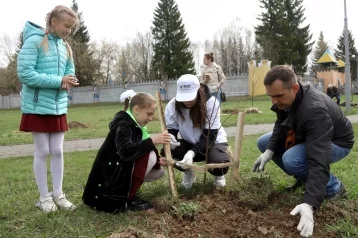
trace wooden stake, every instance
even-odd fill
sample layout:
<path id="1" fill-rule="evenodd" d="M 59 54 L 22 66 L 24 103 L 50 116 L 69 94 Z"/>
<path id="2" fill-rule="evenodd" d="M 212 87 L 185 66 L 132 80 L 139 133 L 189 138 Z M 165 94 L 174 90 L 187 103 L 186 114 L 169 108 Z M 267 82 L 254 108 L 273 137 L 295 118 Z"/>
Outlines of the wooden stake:
<path id="1" fill-rule="evenodd" d="M 238 181 L 239 177 L 240 160 L 240 156 L 242 144 L 243 134 L 244 125 L 244 121 L 245 113 L 243 112 L 239 112 L 238 114 L 237 125 L 237 129 L 235 139 L 235 145 L 233 157 L 233 164 L 231 174 L 231 182 L 233 183 L 235 180 Z"/>
<path id="2" fill-rule="evenodd" d="M 174 171 L 173 167 L 174 161 L 172 158 L 170 147 L 170 144 L 165 144 L 164 146 L 164 150 L 166 158 L 168 162 L 168 166 L 167 167 L 168 169 L 169 181 L 172 194 L 175 199 L 178 198 L 178 194 L 175 182 L 174 175 Z M 164 110 L 163 107 L 160 92 L 156 92 L 156 98 L 158 109 L 158 116 L 161 126 L 161 131 L 163 132 L 167 132 L 167 128 L 165 122 Z"/>

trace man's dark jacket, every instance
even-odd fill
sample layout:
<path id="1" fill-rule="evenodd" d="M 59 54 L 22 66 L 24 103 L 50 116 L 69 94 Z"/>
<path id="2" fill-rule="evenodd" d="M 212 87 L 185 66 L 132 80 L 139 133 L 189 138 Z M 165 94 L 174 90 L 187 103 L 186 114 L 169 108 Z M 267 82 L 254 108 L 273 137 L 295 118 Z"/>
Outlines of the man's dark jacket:
<path id="1" fill-rule="evenodd" d="M 351 123 L 343 113 L 339 106 L 323 93 L 307 85 L 303 86 L 299 83 L 299 90 L 293 104 L 288 112 L 283 111 L 278 109 L 276 105 L 271 108 L 277 115 L 277 120 L 275 124 L 272 136 L 266 148 L 271 150 L 275 153 L 281 148 L 285 147 L 285 142 L 288 130 L 294 129 L 296 136 L 296 140 L 295 144 L 306 143 L 306 151 L 308 163 L 308 177 L 306 183 L 306 189 L 303 202 L 310 204 L 317 209 L 324 199 L 329 176 L 332 151 L 332 143 L 341 147 L 351 149 L 354 143 L 354 135 Z"/>

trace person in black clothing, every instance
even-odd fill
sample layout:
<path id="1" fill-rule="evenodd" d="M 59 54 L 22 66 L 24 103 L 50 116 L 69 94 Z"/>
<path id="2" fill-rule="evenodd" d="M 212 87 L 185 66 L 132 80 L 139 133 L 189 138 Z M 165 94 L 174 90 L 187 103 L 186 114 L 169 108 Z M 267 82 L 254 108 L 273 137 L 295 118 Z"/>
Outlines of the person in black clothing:
<path id="1" fill-rule="evenodd" d="M 152 207 L 150 203 L 142 200 L 136 196 L 136 192 L 143 183 L 153 181 L 159 179 L 163 176 L 164 172 L 160 165 L 164 165 L 165 159 L 159 157 L 155 145 L 161 144 L 170 143 L 170 134 L 166 133 L 151 135 L 147 134 L 146 124 L 152 120 L 156 109 L 156 101 L 152 95 L 145 93 L 139 93 L 135 94 L 132 89 L 122 94 L 121 101 L 125 100 L 125 106 L 124 110 L 117 113 L 109 125 L 110 130 L 97 155 L 87 181 L 82 198 L 84 204 L 101 211 L 112 213 L 121 212 L 129 210 L 139 211 L 148 209 Z"/>
<path id="2" fill-rule="evenodd" d="M 333 99 L 335 97 L 337 101 L 337 104 L 340 105 L 340 94 L 338 88 L 334 86 L 331 84 L 329 84 L 327 90 L 327 95 L 331 98 Z"/>
<path id="3" fill-rule="evenodd" d="M 291 214 L 293 215 L 300 214 L 301 218 L 297 228 L 302 236 L 306 237 L 312 235 L 314 223 L 313 218 L 313 211 L 319 208 L 324 199 L 335 200 L 344 197 L 346 191 L 341 181 L 330 172 L 330 164 L 337 162 L 349 154 L 354 144 L 354 135 L 351 123 L 343 113 L 339 106 L 326 95 L 308 85 L 304 86 L 297 81 L 294 71 L 290 67 L 278 65 L 272 68 L 267 74 L 264 80 L 267 95 L 271 97 L 273 105 L 271 109 L 277 114 L 277 120 L 274 126 L 273 132 L 268 133 L 259 138 L 258 147 L 263 154 L 254 162 L 253 172 L 263 171 L 266 163 L 272 159 L 283 171 L 297 179 L 296 184 L 290 189 L 295 189 L 305 183 L 305 190 L 303 203 L 295 207 Z"/>

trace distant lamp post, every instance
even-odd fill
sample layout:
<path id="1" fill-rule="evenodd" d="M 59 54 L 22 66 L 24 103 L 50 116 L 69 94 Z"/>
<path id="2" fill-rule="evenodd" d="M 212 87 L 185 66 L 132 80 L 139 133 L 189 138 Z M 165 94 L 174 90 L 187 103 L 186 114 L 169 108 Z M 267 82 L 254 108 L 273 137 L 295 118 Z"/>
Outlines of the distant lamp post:
<path id="1" fill-rule="evenodd" d="M 356 75 L 355 84 L 358 80 L 358 55 L 352 55 L 352 56 L 356 63 Z M 352 94 L 352 102 L 353 100 L 353 92 Z"/>
<path id="2" fill-rule="evenodd" d="M 349 113 L 350 111 L 350 104 L 351 84 L 350 71 L 349 50 L 348 31 L 348 22 L 346 6 L 346 0 L 344 0 L 344 10 L 345 16 L 344 20 L 345 24 L 344 26 L 345 38 L 345 85 L 346 105 L 346 113 Z"/>

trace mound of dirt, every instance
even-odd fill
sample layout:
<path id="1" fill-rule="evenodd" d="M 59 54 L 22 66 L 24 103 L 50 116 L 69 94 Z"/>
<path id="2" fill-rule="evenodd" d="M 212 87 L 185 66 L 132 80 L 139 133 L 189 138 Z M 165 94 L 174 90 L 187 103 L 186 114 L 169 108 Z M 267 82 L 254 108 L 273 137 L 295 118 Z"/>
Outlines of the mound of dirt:
<path id="1" fill-rule="evenodd" d="M 70 121 L 72 122 L 68 123 L 68 127 L 72 129 L 81 128 L 88 128 L 88 126 L 84 125 L 85 124 L 75 121 Z"/>
<path id="2" fill-rule="evenodd" d="M 231 109 L 223 109 L 223 111 L 221 111 L 225 114 L 238 114 L 239 111 L 244 111 L 246 113 L 256 113 L 260 114 L 264 113 L 257 108 L 253 107 L 252 108 L 248 108 L 245 110 L 246 109 L 240 110 L 239 108 Z"/>
<path id="3" fill-rule="evenodd" d="M 257 108 L 253 107 L 247 109 L 246 108 L 245 113 L 256 113 L 260 114 L 264 113 Z"/>
<path id="4" fill-rule="evenodd" d="M 171 206 L 162 201 L 153 204 L 156 209 L 149 212 L 142 212 L 136 215 L 140 218 L 146 217 L 146 221 L 142 230 L 153 231 L 157 234 L 166 234 L 166 236 L 160 235 L 159 237 L 220 237 L 234 238 L 239 237 L 300 237 L 299 233 L 296 228 L 299 221 L 299 216 L 290 216 L 290 211 L 297 205 L 297 201 L 292 201 L 292 194 L 274 191 L 263 197 L 250 198 L 245 194 L 241 194 L 238 192 L 218 191 L 217 190 L 209 194 L 197 196 L 193 198 L 186 198 L 190 201 L 201 205 L 201 209 L 195 213 L 178 216 L 174 214 Z M 357 202 L 353 201 L 341 202 L 331 203 L 324 209 L 322 209 L 315 213 L 315 220 L 314 237 L 320 237 L 331 238 L 341 235 L 326 230 L 327 224 L 333 224 L 339 219 L 350 219 L 356 225 L 358 225 L 358 209 L 351 209 L 357 206 Z M 118 236 L 121 238 L 126 236 Z"/>
<path id="5" fill-rule="evenodd" d="M 241 110 L 237 109 L 224 109 L 221 111 L 225 114 L 239 114 L 237 113 Z"/>

